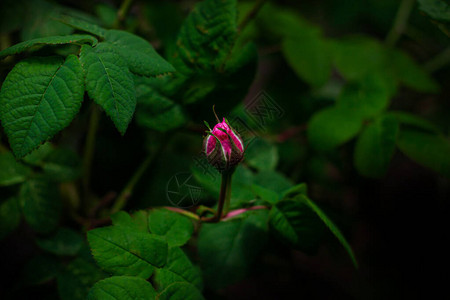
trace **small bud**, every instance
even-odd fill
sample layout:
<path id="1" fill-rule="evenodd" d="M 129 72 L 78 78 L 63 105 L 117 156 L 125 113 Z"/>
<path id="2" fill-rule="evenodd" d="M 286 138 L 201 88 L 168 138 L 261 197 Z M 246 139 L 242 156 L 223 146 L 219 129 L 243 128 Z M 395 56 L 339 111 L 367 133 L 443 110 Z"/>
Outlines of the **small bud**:
<path id="1" fill-rule="evenodd" d="M 244 146 L 241 138 L 237 132 L 228 124 L 224 117 L 223 121 L 215 125 L 213 129 L 209 129 L 208 134 L 204 140 L 204 151 L 210 164 L 220 171 L 226 171 L 237 165 L 243 158 L 244 154 Z"/>

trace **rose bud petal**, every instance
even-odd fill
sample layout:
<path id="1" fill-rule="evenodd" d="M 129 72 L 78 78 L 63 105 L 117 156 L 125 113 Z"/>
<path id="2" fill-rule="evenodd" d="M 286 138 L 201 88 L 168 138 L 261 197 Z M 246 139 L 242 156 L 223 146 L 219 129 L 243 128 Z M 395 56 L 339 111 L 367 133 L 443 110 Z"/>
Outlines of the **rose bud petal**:
<path id="1" fill-rule="evenodd" d="M 216 124 L 212 130 L 210 130 L 204 140 L 204 151 L 210 164 L 220 171 L 226 171 L 237 165 L 243 158 L 244 154 L 244 145 L 240 136 L 227 122 L 225 117 L 222 122 Z"/>

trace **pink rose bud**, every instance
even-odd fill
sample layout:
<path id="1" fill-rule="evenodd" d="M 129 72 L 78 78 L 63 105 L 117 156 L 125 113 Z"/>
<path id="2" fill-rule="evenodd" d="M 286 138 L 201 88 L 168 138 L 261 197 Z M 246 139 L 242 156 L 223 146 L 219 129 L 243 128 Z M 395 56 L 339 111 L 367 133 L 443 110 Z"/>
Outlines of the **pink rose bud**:
<path id="1" fill-rule="evenodd" d="M 220 171 L 226 171 L 237 165 L 243 158 L 244 154 L 244 147 L 242 139 L 236 131 L 230 126 L 224 117 L 223 121 L 215 125 L 211 131 L 210 127 L 208 133 L 204 140 L 204 150 L 207 158 L 210 164 Z"/>

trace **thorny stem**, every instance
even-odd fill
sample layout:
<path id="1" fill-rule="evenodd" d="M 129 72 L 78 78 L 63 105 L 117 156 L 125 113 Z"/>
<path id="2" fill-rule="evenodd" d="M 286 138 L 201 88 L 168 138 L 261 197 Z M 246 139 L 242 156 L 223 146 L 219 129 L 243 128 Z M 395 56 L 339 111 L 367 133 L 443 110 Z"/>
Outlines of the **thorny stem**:
<path id="1" fill-rule="evenodd" d="M 386 45 L 390 46 L 394 46 L 397 41 L 405 30 L 408 22 L 408 19 L 413 8 L 415 0 L 402 0 L 398 10 L 392 27 L 386 37 L 385 41 Z"/>
<path id="2" fill-rule="evenodd" d="M 89 188 L 91 173 L 92 164 L 95 148 L 96 135 L 98 128 L 100 117 L 100 111 L 96 105 L 92 105 L 90 117 L 88 130 L 86 140 L 84 151 L 83 160 L 83 166 L 82 164 L 83 173 L 82 184 L 85 195 L 83 198 L 88 198 L 86 197 L 89 193 Z"/>
<path id="3" fill-rule="evenodd" d="M 168 139 L 166 139 L 159 147 L 156 151 L 151 152 L 140 165 L 135 172 L 121 192 L 117 198 L 110 211 L 111 214 L 115 213 L 119 211 L 124 208 L 127 203 L 128 199 L 130 198 L 135 187 L 145 172 L 154 160 L 154 158 L 159 156 L 167 144 Z"/>

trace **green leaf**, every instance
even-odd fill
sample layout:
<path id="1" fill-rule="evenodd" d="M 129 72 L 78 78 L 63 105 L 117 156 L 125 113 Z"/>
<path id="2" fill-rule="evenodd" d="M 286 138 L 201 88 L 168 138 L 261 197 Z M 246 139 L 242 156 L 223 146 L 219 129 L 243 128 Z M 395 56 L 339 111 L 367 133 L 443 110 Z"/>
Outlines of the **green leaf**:
<path id="1" fill-rule="evenodd" d="M 351 111 L 362 118 L 367 118 L 374 117 L 386 109 L 389 104 L 390 97 L 391 95 L 389 86 L 385 79 L 375 74 L 372 74 L 363 78 L 358 82 L 345 85 L 337 101 L 337 106 L 349 111 Z"/>
<path id="2" fill-rule="evenodd" d="M 258 170 L 274 170 L 278 163 L 279 156 L 278 154 L 277 147 L 273 144 L 263 139 L 255 138 L 248 147 L 245 152 L 245 160 L 247 164 L 253 167 Z"/>
<path id="3" fill-rule="evenodd" d="M 265 245 L 267 237 L 267 211 L 256 211 L 247 213 L 241 217 L 222 222 L 215 224 L 203 224 L 199 234 L 198 247 L 199 255 L 207 286 L 215 289 L 219 289 L 244 278 L 250 266 Z"/>
<path id="4" fill-rule="evenodd" d="M 35 51 L 46 45 L 51 45 L 74 44 L 84 44 L 88 43 L 94 46 L 98 43 L 97 39 L 93 36 L 87 35 L 73 34 L 75 35 L 59 36 L 55 36 L 32 39 L 15 45 L 4 50 L 0 51 L 0 58 L 20 53 L 26 51 Z"/>
<path id="5" fill-rule="evenodd" d="M 59 263 L 55 257 L 46 255 L 39 255 L 34 257 L 25 265 L 23 273 L 23 282 L 27 285 L 37 285 L 45 283 L 55 278 L 59 271 Z"/>
<path id="6" fill-rule="evenodd" d="M 118 226 L 110 226 L 92 230 L 88 232 L 88 240 L 94 257 L 100 267 L 106 271 L 116 275 L 128 275 L 141 277 L 146 279 L 150 277 L 155 267 L 161 267 L 165 264 L 167 257 L 167 244 L 162 238 L 157 235 L 134 231 Z"/>
<path id="7" fill-rule="evenodd" d="M 5 186 L 12 185 L 23 182 L 30 173 L 30 169 L 26 167 L 17 161 L 11 153 L 6 152 L 4 153 L 0 153 L 0 186 Z"/>
<path id="8" fill-rule="evenodd" d="M 194 228 L 192 221 L 188 218 L 182 215 L 172 211 L 165 209 L 157 209 L 149 212 L 148 224 L 151 232 L 158 235 L 163 236 L 167 241 L 169 247 L 176 246 L 181 246 L 185 244 L 190 238 L 193 234 Z"/>
<path id="9" fill-rule="evenodd" d="M 0 203 L 0 240 L 4 238 L 14 230 L 16 229 L 20 222 L 21 214 L 19 205 L 18 201 L 14 196 Z"/>
<path id="10" fill-rule="evenodd" d="M 180 127 L 186 123 L 187 118 L 181 106 L 153 89 L 147 87 L 147 93 L 139 96 L 137 101 L 136 118 L 137 124 L 141 126 L 163 132 Z"/>
<path id="11" fill-rule="evenodd" d="M 333 57 L 334 63 L 339 72 L 348 80 L 359 80 L 376 71 L 379 70 L 380 66 L 383 66 L 385 61 L 385 51 L 378 41 L 368 38 L 359 37 L 355 38 L 342 39 L 334 41 L 330 44 L 333 52 Z"/>
<path id="12" fill-rule="evenodd" d="M 291 197 L 298 194 L 300 194 L 307 195 L 307 191 L 308 191 L 306 183 L 300 183 L 284 191 L 283 190 L 282 197 L 285 198 Z"/>
<path id="13" fill-rule="evenodd" d="M 164 267 L 155 271 L 155 275 L 154 280 L 159 290 L 163 290 L 173 283 L 178 282 L 186 282 L 191 284 L 201 291 L 203 286 L 202 281 L 201 275 L 198 268 L 194 266 L 186 255 L 183 250 L 178 247 L 169 248 L 167 263 Z"/>
<path id="14" fill-rule="evenodd" d="M 102 300 L 106 299 L 117 300 L 147 300 L 156 299 L 156 292 L 150 283 L 143 279 L 138 277 L 122 276 L 112 276 L 114 277 L 107 278 L 96 283 L 89 292 L 87 299 L 90 300 Z"/>
<path id="15" fill-rule="evenodd" d="M 202 70 L 220 69 L 227 58 L 232 48 L 237 32 L 237 7 L 236 0 L 206 0 L 196 4 L 196 5 L 184 22 L 180 30 L 177 40 L 173 63 L 176 69 L 184 74 L 188 74 L 197 69 Z"/>
<path id="16" fill-rule="evenodd" d="M 263 29 L 274 33 L 277 37 L 296 38 L 307 35 L 312 36 L 310 35 L 320 36 L 321 32 L 320 28 L 308 21 L 294 10 L 281 6 L 277 6 L 272 3 L 266 3 L 261 9 L 261 10 L 257 16 L 260 20 L 259 21 L 264 25 Z"/>
<path id="17" fill-rule="evenodd" d="M 320 151 L 329 151 L 342 144 L 350 140 L 358 134 L 362 126 L 362 120 L 360 116 L 352 111 L 347 110 L 339 107 L 329 107 L 313 115 L 308 124 L 308 135 L 309 141 L 313 147 Z"/>
<path id="18" fill-rule="evenodd" d="M 39 166 L 43 163 L 42 162 L 54 149 L 51 143 L 50 142 L 46 142 L 33 151 L 29 154 L 25 156 L 22 160 L 28 164 L 35 166 Z"/>
<path id="19" fill-rule="evenodd" d="M 394 117 L 386 116 L 382 116 L 366 127 L 359 137 L 355 146 L 354 161 L 355 166 L 359 173 L 365 176 L 376 178 L 383 176 L 385 174 L 395 150 L 395 145 L 399 127 L 397 121 Z"/>
<path id="20" fill-rule="evenodd" d="M 148 213 L 142 210 L 135 212 L 132 217 L 126 211 L 120 211 L 111 216 L 111 218 L 113 225 L 126 227 L 132 230 L 146 233 L 150 233 L 148 225 Z"/>
<path id="21" fill-rule="evenodd" d="M 439 91 L 439 86 L 432 78 L 432 77 L 423 70 L 407 53 L 397 49 L 391 49 L 388 55 L 388 66 L 390 66 L 398 80 L 406 86 L 420 92 L 425 92 L 434 93 Z"/>
<path id="22" fill-rule="evenodd" d="M 397 145 L 402 152 L 407 156 L 418 163 L 435 171 L 447 177 L 450 177 L 450 143 L 448 138 L 439 135 L 435 135 L 413 130 L 402 130 L 397 141 Z"/>
<path id="23" fill-rule="evenodd" d="M 77 254 L 83 245 L 84 241 L 83 237 L 79 234 L 71 229 L 65 228 L 59 228 L 57 232 L 53 236 L 46 238 L 39 238 L 35 241 L 39 247 L 44 250 L 57 255 L 63 255 L 72 256 Z"/>
<path id="24" fill-rule="evenodd" d="M 68 16 L 63 16 L 62 18 L 58 19 L 58 21 L 71 27 L 78 30 L 90 33 L 97 36 L 104 38 L 106 35 L 107 30 L 98 26 L 98 25 L 90 23 L 86 21 Z"/>
<path id="25" fill-rule="evenodd" d="M 157 299 L 160 300 L 203 300 L 205 299 L 202 295 L 200 291 L 190 284 L 185 282 L 175 282 L 167 287 L 167 288 L 158 295 Z"/>
<path id="26" fill-rule="evenodd" d="M 436 125 L 431 122 L 427 120 L 410 113 L 399 111 L 390 111 L 383 114 L 386 116 L 393 117 L 403 126 L 413 127 L 414 128 L 421 129 L 435 133 L 439 133 L 441 131 L 440 130 Z"/>
<path id="27" fill-rule="evenodd" d="M 420 7 L 420 11 L 421 10 L 425 12 L 434 19 L 437 20 L 446 22 L 450 22 L 450 4 L 445 2 L 444 0 L 419 0 Z"/>
<path id="28" fill-rule="evenodd" d="M 270 204 L 275 204 L 279 199 L 279 194 L 276 192 L 262 186 L 254 184 L 253 186 L 252 184 L 252 190 L 254 194 L 264 201 Z"/>
<path id="29" fill-rule="evenodd" d="M 17 157 L 23 157 L 45 141 L 64 128 L 68 126 L 79 110 L 82 102 L 84 93 L 83 72 L 80 62 L 76 56 L 70 54 L 65 61 L 59 57 L 37 57 L 24 60 L 18 63 L 8 75 L 3 83 L 0 95 L 0 118 L 12 148 Z"/>
<path id="30" fill-rule="evenodd" d="M 48 233 L 56 228 L 58 224 L 62 205 L 59 197 L 58 186 L 53 183 L 42 178 L 35 178 L 27 181 L 21 186 L 20 193 L 20 200 L 23 214 L 27 223 L 36 231 L 42 233 Z"/>
<path id="31" fill-rule="evenodd" d="M 117 30 L 107 30 L 105 37 L 105 41 L 114 45 L 117 52 L 124 58 L 128 65 L 131 72 L 145 76 L 153 76 L 160 75 L 175 71 L 172 65 L 165 60 L 157 53 L 149 42 L 138 36 L 125 31 Z"/>
<path id="32" fill-rule="evenodd" d="M 109 28 L 113 28 L 115 24 L 117 17 L 117 9 L 112 6 L 112 4 L 105 4 L 101 3 L 96 5 L 95 10 L 96 14 L 102 22 L 101 22 L 104 27 Z"/>
<path id="33" fill-rule="evenodd" d="M 96 282 L 106 277 L 96 265 L 82 258 L 77 258 L 69 263 L 57 276 L 58 291 L 59 295 L 62 300 L 85 300 L 90 289 Z"/>
<path id="34" fill-rule="evenodd" d="M 303 195 L 300 195 L 301 200 L 313 210 L 320 218 L 339 241 L 347 252 L 351 259 L 355 267 L 358 268 L 358 265 L 356 259 L 352 250 L 350 246 L 345 238 L 339 229 L 318 206 L 307 197 Z"/>
<path id="35" fill-rule="evenodd" d="M 332 59 L 328 46 L 320 36 L 315 34 L 304 34 L 297 37 L 285 38 L 282 43 L 282 51 L 285 58 L 291 67 L 299 77 L 314 87 L 319 87 L 325 84 L 328 80 L 331 74 L 332 64 Z"/>
<path id="36" fill-rule="evenodd" d="M 307 253 L 315 253 L 325 233 L 325 228 L 316 214 L 308 207 L 304 201 L 300 201 L 298 196 L 293 199 L 285 199 L 279 202 L 274 206 L 272 208 L 269 215 L 269 222 L 273 231 L 283 242 Z"/>
<path id="37" fill-rule="evenodd" d="M 86 72 L 86 89 L 90 97 L 105 110 L 106 114 L 110 117 L 121 134 L 124 134 L 133 116 L 136 104 L 134 81 L 125 61 L 120 55 L 115 52 L 111 45 L 104 43 L 100 43 L 94 48 L 84 44 L 81 49 L 80 59 Z"/>
<path id="38" fill-rule="evenodd" d="M 63 182 L 72 181 L 78 179 L 81 173 L 81 161 L 77 153 L 73 152 L 72 150 L 60 148 L 56 148 L 49 152 L 47 156 L 43 160 L 41 164 L 44 172 L 47 177 L 58 182 Z"/>
<path id="39" fill-rule="evenodd" d="M 283 191 L 289 188 L 293 185 L 292 181 L 280 172 L 269 170 L 263 170 L 256 174 L 254 178 L 254 182 L 259 185 L 271 190 L 281 195 Z"/>

